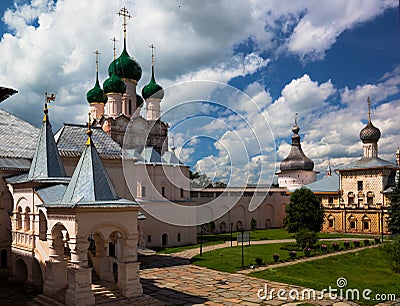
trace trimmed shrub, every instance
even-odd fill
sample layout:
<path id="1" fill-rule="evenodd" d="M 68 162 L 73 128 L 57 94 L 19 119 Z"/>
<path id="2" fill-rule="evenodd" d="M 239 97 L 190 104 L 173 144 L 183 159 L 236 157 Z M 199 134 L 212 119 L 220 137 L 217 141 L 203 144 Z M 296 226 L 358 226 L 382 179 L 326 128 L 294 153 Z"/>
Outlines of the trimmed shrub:
<path id="1" fill-rule="evenodd" d="M 260 257 L 256 257 L 255 260 L 256 265 L 259 266 L 263 265 L 263 259 Z"/>
<path id="2" fill-rule="evenodd" d="M 316 244 L 318 239 L 317 234 L 316 232 L 311 231 L 307 229 L 301 229 L 295 236 L 296 241 L 299 247 L 300 245 L 301 249 L 304 249 L 306 247 L 312 247 Z"/>
<path id="3" fill-rule="evenodd" d="M 349 241 L 345 240 L 347 241 L 344 241 L 344 248 L 347 249 L 351 246 L 350 245 Z"/>
<path id="4" fill-rule="evenodd" d="M 338 251 L 340 247 L 339 243 L 334 242 L 333 244 L 332 242 L 332 248 L 334 251 Z"/>
<path id="5" fill-rule="evenodd" d="M 277 253 L 276 253 L 274 254 L 273 255 L 273 259 L 276 264 L 279 260 L 280 258 L 280 255 Z"/>
<path id="6" fill-rule="evenodd" d="M 364 241 L 363 241 L 365 246 L 369 246 L 370 244 L 370 240 L 368 239 L 364 239 Z"/>
<path id="7" fill-rule="evenodd" d="M 307 247 L 306 246 L 303 250 L 304 253 L 306 257 L 312 256 L 311 255 L 311 248 Z"/>
<path id="8" fill-rule="evenodd" d="M 295 259 L 297 255 L 297 251 L 293 251 L 295 250 L 291 251 L 290 250 L 289 255 L 291 259 Z"/>
<path id="9" fill-rule="evenodd" d="M 353 243 L 355 247 L 360 247 L 360 241 L 358 240 L 353 240 Z"/>

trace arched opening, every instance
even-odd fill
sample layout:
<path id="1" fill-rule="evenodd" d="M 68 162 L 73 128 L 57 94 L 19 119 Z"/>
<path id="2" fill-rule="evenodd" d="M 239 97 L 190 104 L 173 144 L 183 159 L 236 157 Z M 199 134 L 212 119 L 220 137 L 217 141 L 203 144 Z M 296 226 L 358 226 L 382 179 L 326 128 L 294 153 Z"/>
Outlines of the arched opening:
<path id="1" fill-rule="evenodd" d="M 8 264 L 8 253 L 6 249 L 2 249 L 0 253 L 0 268 L 7 268 Z"/>
<path id="2" fill-rule="evenodd" d="M 328 228 L 330 229 L 334 229 L 334 217 L 331 215 L 329 215 L 327 219 L 328 219 Z"/>
<path id="3" fill-rule="evenodd" d="M 220 224 L 219 231 L 220 229 L 220 233 L 225 233 L 227 229 L 226 223 L 225 222 L 221 222 Z"/>
<path id="4" fill-rule="evenodd" d="M 352 214 L 349 218 L 349 229 L 352 230 L 356 230 L 357 228 L 357 220 Z"/>
<path id="5" fill-rule="evenodd" d="M 71 250 L 69 246 L 69 241 L 70 239 L 68 231 L 62 223 L 58 223 L 53 227 L 51 235 L 52 239 L 52 240 L 50 255 L 58 255 L 59 260 L 69 260 L 71 257 Z"/>
<path id="6" fill-rule="evenodd" d="M 364 214 L 362 221 L 363 230 L 366 231 L 371 231 L 371 219 L 369 218 L 365 215 Z"/>
<path id="7" fill-rule="evenodd" d="M 164 233 L 162 236 L 162 246 L 164 246 L 168 245 L 168 234 Z"/>
<path id="8" fill-rule="evenodd" d="M 354 203 L 354 194 L 353 192 L 349 192 L 348 195 L 348 205 L 353 205 Z"/>
<path id="9" fill-rule="evenodd" d="M 29 231 L 30 229 L 30 212 L 31 212 L 29 207 L 26 207 L 24 215 L 25 216 L 24 223 L 24 231 Z"/>
<path id="10" fill-rule="evenodd" d="M 22 229 L 22 208 L 19 206 L 18 206 L 16 214 L 16 229 L 18 230 Z"/>
<path id="11" fill-rule="evenodd" d="M 48 228 L 47 225 L 47 221 L 45 216 L 43 212 L 43 211 L 40 210 L 39 213 L 39 239 L 44 241 L 44 240 L 48 239 L 46 237 Z"/>
<path id="12" fill-rule="evenodd" d="M 265 221 L 265 229 L 271 228 L 271 221 L 268 217 Z"/>
<path id="13" fill-rule="evenodd" d="M 19 258 L 20 259 L 17 259 L 15 266 L 15 280 L 20 283 L 24 285 L 26 283 L 28 276 L 28 269 L 23 259 Z"/>
<path id="14" fill-rule="evenodd" d="M 236 222 L 236 231 L 240 231 L 243 230 L 243 224 L 240 220 Z"/>
<path id="15" fill-rule="evenodd" d="M 374 197 L 374 193 L 370 191 L 368 192 L 367 193 L 367 202 L 368 206 L 372 206 L 373 204 Z"/>

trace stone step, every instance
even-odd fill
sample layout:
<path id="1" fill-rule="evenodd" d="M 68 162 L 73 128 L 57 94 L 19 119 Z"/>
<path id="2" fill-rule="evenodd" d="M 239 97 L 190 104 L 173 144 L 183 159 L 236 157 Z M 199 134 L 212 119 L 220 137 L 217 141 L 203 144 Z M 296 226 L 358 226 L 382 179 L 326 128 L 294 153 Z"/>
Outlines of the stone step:
<path id="1" fill-rule="evenodd" d="M 63 306 L 66 304 L 62 303 L 51 297 L 40 294 L 32 299 L 32 306 Z"/>

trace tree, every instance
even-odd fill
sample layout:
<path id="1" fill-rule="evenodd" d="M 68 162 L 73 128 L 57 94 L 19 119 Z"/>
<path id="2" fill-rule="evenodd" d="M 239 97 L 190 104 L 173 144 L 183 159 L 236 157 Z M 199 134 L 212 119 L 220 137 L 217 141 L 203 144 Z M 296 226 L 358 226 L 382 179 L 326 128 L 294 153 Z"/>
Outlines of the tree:
<path id="1" fill-rule="evenodd" d="M 399 173 L 396 178 L 396 182 L 394 187 L 390 194 L 388 196 L 389 199 L 391 204 L 388 208 L 388 228 L 390 232 L 394 235 L 400 234 L 400 182 Z"/>
<path id="2" fill-rule="evenodd" d="M 252 217 L 250 222 L 251 230 L 253 230 L 253 231 L 257 229 L 257 221 L 253 218 L 255 217 Z"/>
<path id="3" fill-rule="evenodd" d="M 400 273 L 400 235 L 396 235 L 395 239 L 391 242 L 384 245 L 384 251 L 386 252 L 386 256 L 385 256 L 389 263 L 391 267 L 396 273 Z"/>
<path id="4" fill-rule="evenodd" d="M 324 218 L 323 210 L 318 200 L 311 190 L 306 188 L 301 188 L 292 193 L 291 195 L 289 204 L 287 204 L 286 209 L 286 213 L 285 224 L 289 233 L 293 233 L 298 232 L 303 229 L 306 229 L 317 233 L 321 231 L 322 226 Z"/>

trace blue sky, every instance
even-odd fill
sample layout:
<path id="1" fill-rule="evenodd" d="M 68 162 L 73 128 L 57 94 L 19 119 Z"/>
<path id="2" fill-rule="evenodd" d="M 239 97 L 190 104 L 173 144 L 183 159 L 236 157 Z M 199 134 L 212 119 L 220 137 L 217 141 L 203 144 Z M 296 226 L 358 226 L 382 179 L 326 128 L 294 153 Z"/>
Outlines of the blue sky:
<path id="1" fill-rule="evenodd" d="M 57 92 L 57 102 L 52 106 L 51 115 L 54 128 L 59 128 L 63 122 L 84 122 L 87 114 L 86 92 L 94 85 L 94 50 L 100 50 L 100 78 L 103 82 L 107 78 L 106 69 L 112 58 L 112 44 L 110 40 L 114 35 L 120 41 L 117 52 L 121 49 L 121 21 L 116 14 L 122 6 L 126 6 L 133 16 L 128 28 L 128 51 L 142 65 L 143 75 L 138 84 L 137 93 L 148 82 L 151 62 L 149 44 L 156 45 L 156 79 L 167 91 L 162 105 L 163 116 L 170 124 L 177 152 L 194 170 L 198 169 L 219 180 L 229 181 L 231 185 L 242 185 L 248 182 L 267 182 L 282 160 L 290 150 L 291 127 L 297 112 L 304 152 L 315 161 L 315 169 L 324 173 L 329 161 L 334 168 L 362 155 L 362 144 L 357 136 L 367 119 L 367 96 L 372 98 L 372 122 L 383 131 L 378 150 L 381 157 L 394 162 L 395 151 L 400 144 L 400 122 L 394 115 L 400 113 L 400 37 L 399 4 L 397 0 L 277 1 L 158 1 L 100 0 L 95 2 L 75 0 L 23 0 L 19 1 L 3 0 L 0 4 L 0 85 L 16 88 L 20 92 L 3 103 L 0 107 L 36 125 L 40 124 L 44 91 Z M 219 83 L 195 83 L 205 80 Z"/>

